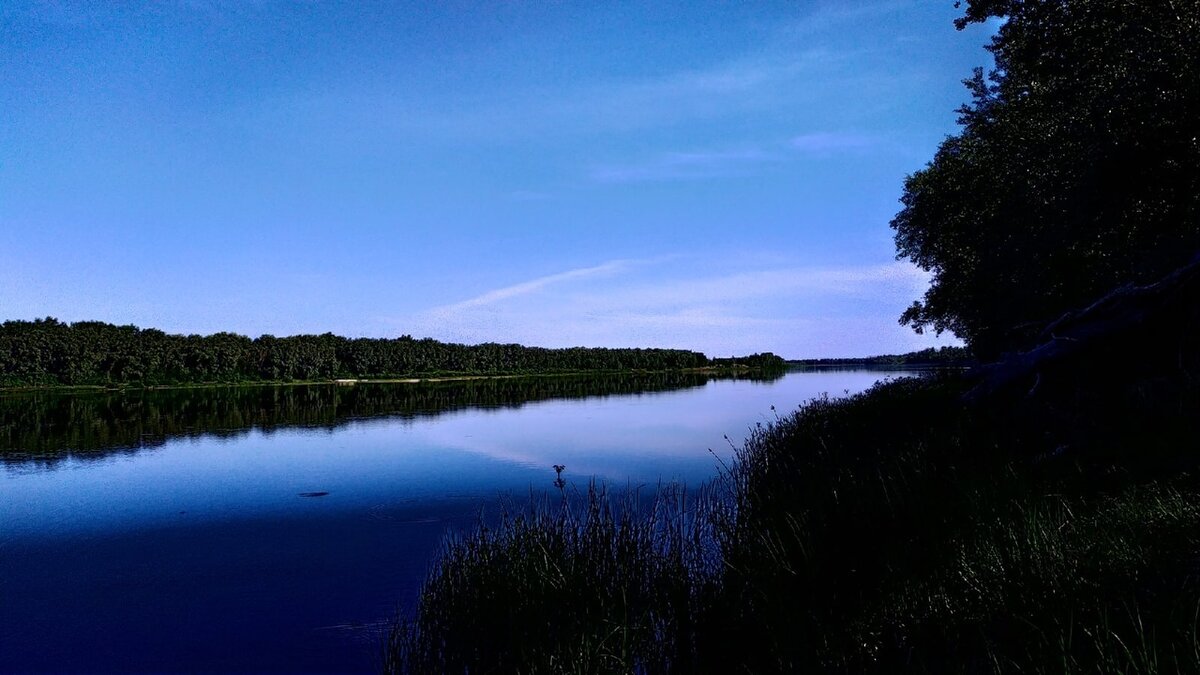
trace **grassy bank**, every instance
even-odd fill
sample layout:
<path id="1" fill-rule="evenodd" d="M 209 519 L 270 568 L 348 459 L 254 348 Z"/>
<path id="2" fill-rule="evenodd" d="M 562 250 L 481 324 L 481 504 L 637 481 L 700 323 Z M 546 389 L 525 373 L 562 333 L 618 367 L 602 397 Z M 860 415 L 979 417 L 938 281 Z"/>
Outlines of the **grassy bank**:
<path id="1" fill-rule="evenodd" d="M 1078 374 L 1043 383 L 1036 396 L 1010 396 L 968 405 L 962 396 L 973 383 L 959 374 L 893 382 L 847 399 L 820 399 L 753 431 L 730 470 L 699 495 L 663 494 L 651 505 L 596 489 L 550 497 L 446 545 L 417 604 L 393 633 L 386 658 L 390 672 L 652 673 L 903 672 L 1200 672 L 1200 584 L 1200 490 L 1193 473 L 1199 399 L 1190 378 L 1125 378 L 1108 371 L 1104 385 Z"/>

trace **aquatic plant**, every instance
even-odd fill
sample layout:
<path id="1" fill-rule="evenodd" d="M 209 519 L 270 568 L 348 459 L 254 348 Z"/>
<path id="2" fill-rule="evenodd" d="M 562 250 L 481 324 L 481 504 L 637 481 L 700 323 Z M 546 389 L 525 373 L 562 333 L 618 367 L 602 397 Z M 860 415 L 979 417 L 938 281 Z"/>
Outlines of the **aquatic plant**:
<path id="1" fill-rule="evenodd" d="M 387 672 L 664 673 L 695 667 L 703 631 L 694 619 L 710 615 L 720 565 L 703 505 L 711 502 L 703 496 L 693 499 L 679 486 L 660 486 L 651 497 L 634 488 L 614 496 L 605 486 L 592 482 L 583 493 L 566 490 L 561 504 L 533 496 L 524 508 L 508 504 L 493 524 L 484 519 L 475 531 L 448 540 L 411 615 L 403 618 L 391 633 L 385 656 Z"/>

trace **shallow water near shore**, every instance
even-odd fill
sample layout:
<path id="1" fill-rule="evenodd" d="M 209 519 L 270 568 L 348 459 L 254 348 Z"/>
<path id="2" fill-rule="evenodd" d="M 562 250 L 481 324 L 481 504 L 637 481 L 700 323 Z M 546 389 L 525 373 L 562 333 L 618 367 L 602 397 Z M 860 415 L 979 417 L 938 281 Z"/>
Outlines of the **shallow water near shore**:
<path id="1" fill-rule="evenodd" d="M 582 487 L 594 477 L 620 489 L 677 482 L 695 486 L 711 478 L 733 452 L 724 435 L 739 443 L 753 424 L 767 422 L 815 396 L 858 392 L 895 372 L 859 371 L 795 372 L 771 379 L 721 379 L 699 374 L 596 378 L 536 378 L 490 382 L 253 388 L 68 395 L 47 393 L 0 395 L 0 672 L 374 672 L 380 636 L 399 605 L 413 598 L 445 533 L 471 525 L 506 495 L 518 502 L 553 488 L 554 464 L 564 464 L 567 483 Z"/>

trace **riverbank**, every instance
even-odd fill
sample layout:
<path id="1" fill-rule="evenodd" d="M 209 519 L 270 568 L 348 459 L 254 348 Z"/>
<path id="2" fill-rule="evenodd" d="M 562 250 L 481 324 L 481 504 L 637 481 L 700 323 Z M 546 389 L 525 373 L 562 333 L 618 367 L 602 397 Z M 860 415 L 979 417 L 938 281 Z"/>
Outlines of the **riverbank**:
<path id="1" fill-rule="evenodd" d="M 1191 448 L 1199 431 L 1200 392 L 1188 372 L 1138 368 L 1101 372 L 1080 362 L 1039 376 L 1037 387 L 978 398 L 975 377 L 951 373 L 892 382 L 848 399 L 819 399 L 754 431 L 727 474 L 697 496 L 666 492 L 651 509 L 577 485 L 445 546 L 417 603 L 393 633 L 388 648 L 389 672 L 590 672 L 595 673 L 784 672 L 1194 672 L 1200 669 L 1196 614 L 1200 591 L 1192 581 L 1200 549 L 1200 491 Z"/>
<path id="2" fill-rule="evenodd" d="M 469 381 L 577 377 L 605 377 L 638 376 L 665 374 L 695 374 L 721 376 L 752 376 L 760 374 L 767 376 L 781 372 L 783 369 L 739 366 L 722 366 L 674 369 L 624 370 L 581 370 L 541 373 L 469 374 L 443 374 L 366 378 L 338 378 L 330 379 L 183 383 L 173 384 L 63 385 L 48 384 L 44 385 L 0 386 L 0 394 L 41 392 L 54 393 L 87 393 L 133 391 L 155 391 L 251 387 L 316 386 L 342 386 L 392 384 L 418 384 Z"/>

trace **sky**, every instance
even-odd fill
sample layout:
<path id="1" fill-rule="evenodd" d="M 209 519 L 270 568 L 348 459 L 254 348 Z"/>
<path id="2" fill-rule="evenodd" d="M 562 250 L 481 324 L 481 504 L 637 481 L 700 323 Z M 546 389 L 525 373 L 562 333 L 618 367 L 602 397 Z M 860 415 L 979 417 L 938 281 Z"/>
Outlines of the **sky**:
<path id="1" fill-rule="evenodd" d="M 470 343 L 494 341 L 546 346 L 688 347 L 716 357 L 769 350 L 790 358 L 860 356 L 957 343 L 953 336 L 916 335 L 896 318 L 927 287 L 928 275 L 896 257 L 890 227 L 906 175 L 922 168 L 954 125 L 972 67 L 990 65 L 988 25 L 955 31 L 953 0 L 560 3 L 179 1 L 132 3 L 7 1 L 0 4 L 0 319 L 98 320 L 187 333 L 409 335 Z"/>

